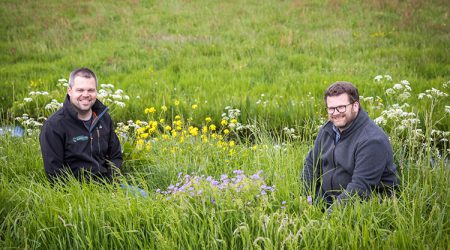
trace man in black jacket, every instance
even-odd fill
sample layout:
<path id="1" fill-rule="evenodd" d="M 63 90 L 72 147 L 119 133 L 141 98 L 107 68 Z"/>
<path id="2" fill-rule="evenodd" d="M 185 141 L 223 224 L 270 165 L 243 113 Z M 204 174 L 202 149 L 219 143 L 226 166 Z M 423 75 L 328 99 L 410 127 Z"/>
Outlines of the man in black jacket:
<path id="1" fill-rule="evenodd" d="M 363 198 L 367 198 L 373 191 L 390 194 L 393 188 L 398 185 L 397 171 L 393 159 L 392 147 L 385 133 L 369 118 L 367 113 L 361 108 L 357 89 L 350 82 L 335 82 L 326 91 L 324 97 L 329 120 L 322 127 L 305 161 L 301 178 L 307 191 L 311 194 L 324 198 L 326 203 L 332 204 L 335 199 L 339 201 L 354 195 L 358 195 Z"/>
<path id="2" fill-rule="evenodd" d="M 113 173 L 122 165 L 122 154 L 119 140 L 113 129 L 113 123 L 110 116 L 107 112 L 108 108 L 101 103 L 97 98 L 97 86 L 98 84 L 96 76 L 90 69 L 84 68 L 80 68 L 70 73 L 69 84 L 66 98 L 63 107 L 50 116 L 41 129 L 40 138 L 41 151 L 43 158 L 44 166 L 48 179 L 52 182 L 58 177 L 65 174 L 73 174 L 77 179 L 94 180 L 101 180 L 112 181 Z"/>

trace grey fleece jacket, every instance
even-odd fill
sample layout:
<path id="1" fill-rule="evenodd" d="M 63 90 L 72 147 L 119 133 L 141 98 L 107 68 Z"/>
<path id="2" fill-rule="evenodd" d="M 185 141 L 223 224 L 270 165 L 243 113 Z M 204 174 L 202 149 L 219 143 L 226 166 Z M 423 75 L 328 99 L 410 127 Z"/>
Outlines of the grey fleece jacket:
<path id="1" fill-rule="evenodd" d="M 343 199 L 350 195 L 358 194 L 360 197 L 364 198 L 370 195 L 372 191 L 382 192 L 388 187 L 393 187 L 397 186 L 399 182 L 396 167 L 393 161 L 393 152 L 389 141 L 385 133 L 368 116 L 361 107 L 358 115 L 348 128 L 342 132 L 340 140 L 336 143 L 335 140 L 336 135 L 333 129 L 333 123 L 329 121 L 323 125 L 314 143 L 314 147 L 309 153 L 304 163 L 304 168 L 302 172 L 301 178 L 308 192 L 324 197 L 326 201 L 331 202 L 333 196 L 339 200 Z"/>

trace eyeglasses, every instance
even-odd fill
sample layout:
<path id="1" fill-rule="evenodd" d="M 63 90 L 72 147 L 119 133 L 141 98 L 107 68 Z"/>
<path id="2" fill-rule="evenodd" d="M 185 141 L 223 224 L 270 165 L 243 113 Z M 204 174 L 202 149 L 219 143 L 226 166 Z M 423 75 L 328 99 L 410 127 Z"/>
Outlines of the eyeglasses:
<path id="1" fill-rule="evenodd" d="M 346 107 L 353 104 L 355 102 L 351 102 L 353 103 L 350 103 L 346 105 L 342 105 L 335 107 L 328 107 L 326 108 L 329 115 L 333 115 L 336 110 L 338 113 L 342 113 L 346 112 Z"/>

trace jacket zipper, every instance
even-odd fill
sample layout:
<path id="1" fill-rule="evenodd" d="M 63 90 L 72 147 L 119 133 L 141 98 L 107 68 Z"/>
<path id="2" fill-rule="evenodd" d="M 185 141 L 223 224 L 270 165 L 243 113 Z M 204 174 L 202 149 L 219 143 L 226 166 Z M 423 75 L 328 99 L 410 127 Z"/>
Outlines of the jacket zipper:
<path id="1" fill-rule="evenodd" d="M 93 149 L 93 137 L 91 132 L 90 134 L 90 150 L 91 148 L 90 153 L 92 159 L 93 157 L 92 153 Z"/>
<path id="2" fill-rule="evenodd" d="M 100 143 L 100 134 L 98 126 L 96 129 L 97 133 L 97 138 L 98 146 L 99 154 L 101 152 Z"/>

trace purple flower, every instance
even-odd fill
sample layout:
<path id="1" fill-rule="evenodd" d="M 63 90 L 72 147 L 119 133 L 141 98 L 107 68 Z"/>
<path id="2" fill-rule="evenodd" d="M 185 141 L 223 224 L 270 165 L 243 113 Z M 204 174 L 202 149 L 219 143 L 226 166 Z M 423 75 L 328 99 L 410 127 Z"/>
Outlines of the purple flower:
<path id="1" fill-rule="evenodd" d="M 236 175 L 241 175 L 245 172 L 242 170 L 235 170 L 232 172 Z"/>
<path id="2" fill-rule="evenodd" d="M 156 191 L 156 193 L 160 193 L 161 191 L 162 190 L 158 188 Z"/>
<path id="3" fill-rule="evenodd" d="M 286 201 L 284 199 L 282 202 L 282 205 L 285 205 L 286 203 Z"/>
<path id="4" fill-rule="evenodd" d="M 213 198 L 211 198 L 211 202 L 214 204 L 216 204 L 216 200 Z"/>
<path id="5" fill-rule="evenodd" d="M 227 180 L 228 179 L 228 175 L 224 174 L 222 174 L 220 180 L 223 181 Z"/>
<path id="6" fill-rule="evenodd" d="M 312 197 L 311 196 L 307 196 L 307 201 L 311 206 L 312 202 Z"/>

